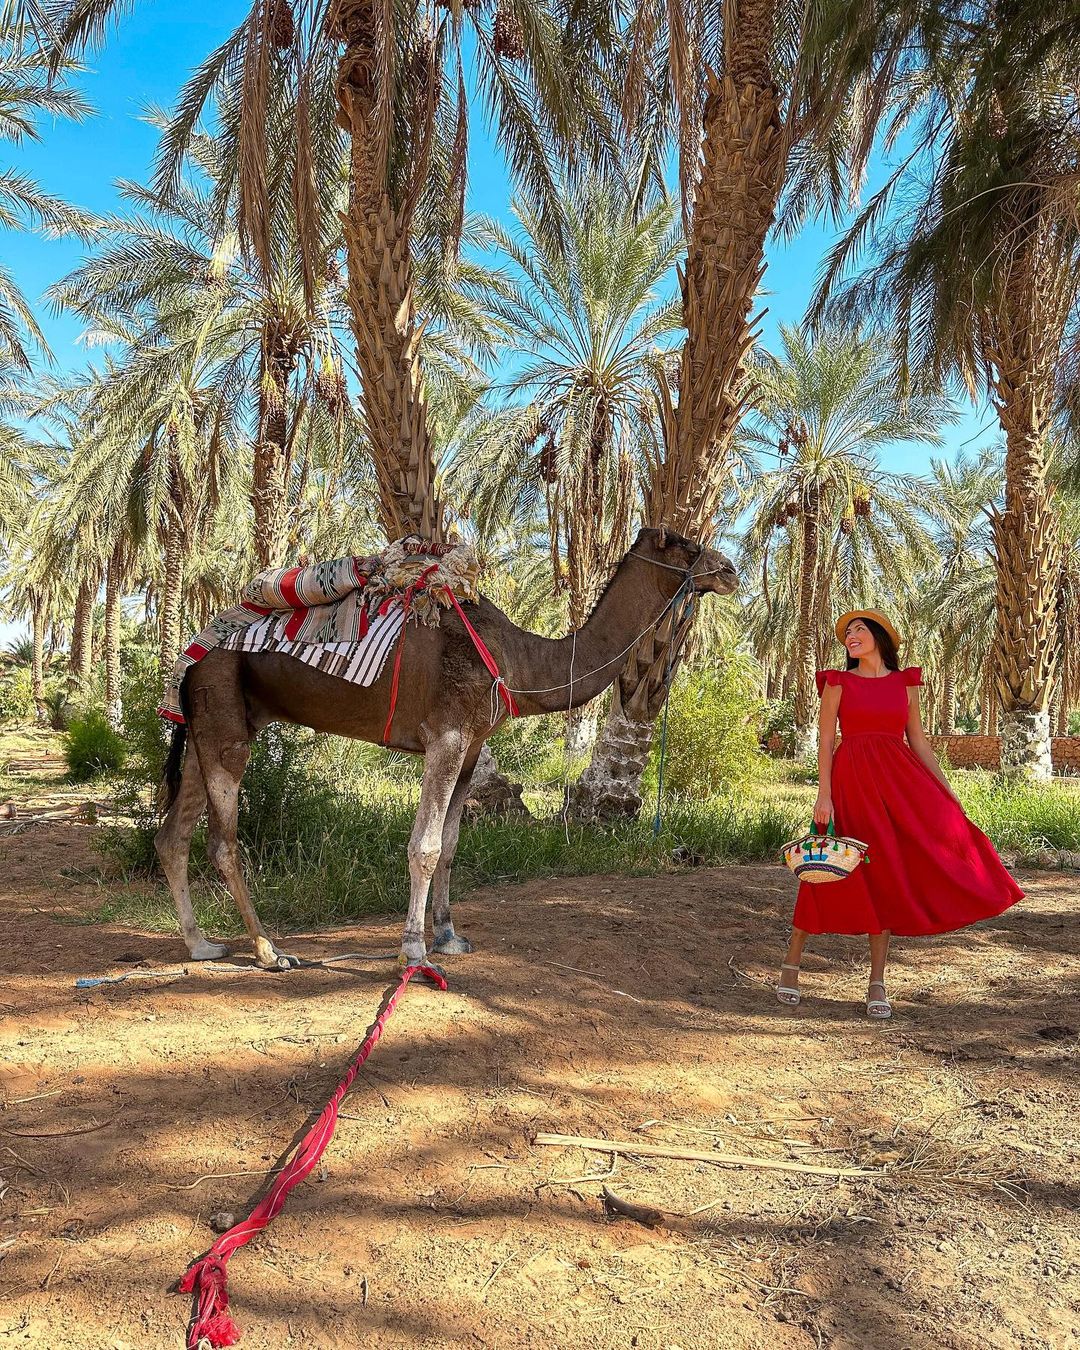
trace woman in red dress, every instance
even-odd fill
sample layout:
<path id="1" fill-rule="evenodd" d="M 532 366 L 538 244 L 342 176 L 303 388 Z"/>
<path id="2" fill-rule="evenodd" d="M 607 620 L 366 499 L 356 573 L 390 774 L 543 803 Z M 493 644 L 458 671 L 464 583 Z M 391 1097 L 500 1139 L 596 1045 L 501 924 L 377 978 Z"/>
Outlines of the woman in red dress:
<path id="1" fill-rule="evenodd" d="M 886 617 L 873 609 L 846 613 L 835 625 L 847 652 L 846 670 L 818 671 L 817 682 L 821 696 L 818 794 L 813 814 L 816 829 L 824 832 L 831 817 L 837 834 L 853 837 L 869 845 L 869 857 L 845 878 L 830 883 L 800 884 L 793 920 L 793 932 L 776 995 L 782 1003 L 799 1003 L 798 974 L 803 947 L 809 933 L 868 934 L 871 958 L 867 1013 L 875 1019 L 892 1015 L 883 982 L 890 935 L 919 936 L 951 931 L 1001 913 L 1024 895 L 1002 863 L 988 838 L 970 821 L 940 769 L 921 725 L 918 696 L 921 674 L 919 667 L 898 668 L 899 635 Z M 843 742 L 835 748 L 838 716 Z"/>

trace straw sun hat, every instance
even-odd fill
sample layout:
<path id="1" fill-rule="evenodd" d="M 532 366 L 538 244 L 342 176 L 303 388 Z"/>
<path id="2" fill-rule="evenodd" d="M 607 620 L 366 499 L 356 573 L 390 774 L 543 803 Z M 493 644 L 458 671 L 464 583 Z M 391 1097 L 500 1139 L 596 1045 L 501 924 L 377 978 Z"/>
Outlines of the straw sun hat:
<path id="1" fill-rule="evenodd" d="M 881 612 L 870 609 L 861 609 L 845 613 L 836 621 L 835 630 L 838 640 L 843 644 L 847 626 L 855 619 L 870 619 L 880 625 L 890 636 L 897 647 L 901 645 L 901 638 L 892 622 Z"/>

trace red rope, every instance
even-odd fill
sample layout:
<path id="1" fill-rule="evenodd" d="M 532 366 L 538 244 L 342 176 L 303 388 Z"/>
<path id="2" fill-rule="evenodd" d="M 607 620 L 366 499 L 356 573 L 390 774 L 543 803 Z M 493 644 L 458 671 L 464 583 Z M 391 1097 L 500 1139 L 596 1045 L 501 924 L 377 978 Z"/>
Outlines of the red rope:
<path id="1" fill-rule="evenodd" d="M 457 598 L 448 586 L 445 590 L 472 640 L 481 659 L 494 680 L 500 696 L 506 705 L 511 717 L 519 717 L 519 710 L 511 692 L 503 680 L 496 661 L 479 634 L 468 619 Z"/>
<path id="2" fill-rule="evenodd" d="M 428 578 L 437 568 L 438 564 L 432 564 L 418 577 L 417 581 L 407 588 L 401 598 L 403 621 L 394 661 L 387 717 L 382 738 L 383 745 L 388 744 L 393 720 L 396 710 L 403 651 L 408 624 L 408 618 L 413 597 L 416 592 L 425 589 Z M 380 616 L 385 615 L 397 597 L 390 596 L 380 607 L 378 612 Z"/>
<path id="3" fill-rule="evenodd" d="M 267 1193 L 246 1218 L 222 1235 L 202 1258 L 190 1265 L 178 1286 L 180 1292 L 194 1294 L 196 1302 L 188 1333 L 188 1350 L 196 1350 L 204 1340 L 212 1347 L 232 1346 L 238 1342 L 241 1334 L 229 1314 L 226 1262 L 235 1250 L 245 1245 L 274 1219 L 283 1207 L 288 1193 L 314 1169 L 334 1134 L 340 1105 L 360 1069 L 380 1039 L 384 1026 L 413 975 L 421 974 L 435 983 L 441 991 L 448 987 L 444 976 L 436 967 L 422 964 L 407 967 L 313 1128 L 305 1135 Z"/>

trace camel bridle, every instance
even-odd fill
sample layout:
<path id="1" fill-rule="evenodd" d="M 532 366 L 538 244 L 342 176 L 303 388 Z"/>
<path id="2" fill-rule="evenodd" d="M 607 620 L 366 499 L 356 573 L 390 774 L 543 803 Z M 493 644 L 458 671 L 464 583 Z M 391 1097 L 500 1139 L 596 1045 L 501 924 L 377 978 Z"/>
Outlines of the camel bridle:
<path id="1" fill-rule="evenodd" d="M 684 619 L 693 607 L 697 592 L 694 583 L 697 577 L 719 575 L 717 568 L 695 574 L 693 568 L 706 550 L 706 546 L 687 541 L 696 551 L 688 564 L 683 568 L 637 552 L 631 547 L 625 556 L 634 558 L 645 563 L 682 574 L 684 578 L 683 583 L 663 608 L 658 616 L 618 654 L 593 670 L 576 677 L 574 673 L 577 631 L 573 631 L 570 666 L 570 678 L 567 682 L 541 689 L 524 690 L 507 687 L 512 694 L 525 696 L 558 692 L 566 688 L 572 692 L 575 681 L 585 679 L 623 660 L 649 632 L 656 628 L 670 610 L 680 608 Z M 493 686 L 493 713 L 496 711 Z M 492 725 L 497 720 L 493 716 Z"/>

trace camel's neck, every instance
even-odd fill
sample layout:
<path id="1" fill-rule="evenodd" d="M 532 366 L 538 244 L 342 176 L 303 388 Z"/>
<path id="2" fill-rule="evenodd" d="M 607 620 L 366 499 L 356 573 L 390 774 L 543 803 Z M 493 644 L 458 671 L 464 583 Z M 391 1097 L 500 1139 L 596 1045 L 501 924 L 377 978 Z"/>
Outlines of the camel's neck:
<path id="1" fill-rule="evenodd" d="M 615 576 L 582 628 L 562 639 L 548 639 L 521 630 L 515 638 L 512 671 L 506 675 L 523 715 L 539 715 L 583 706 L 608 688 L 619 674 L 629 649 L 661 616 L 681 585 L 679 573 L 662 569 L 645 558 L 627 555 L 620 564 Z"/>

